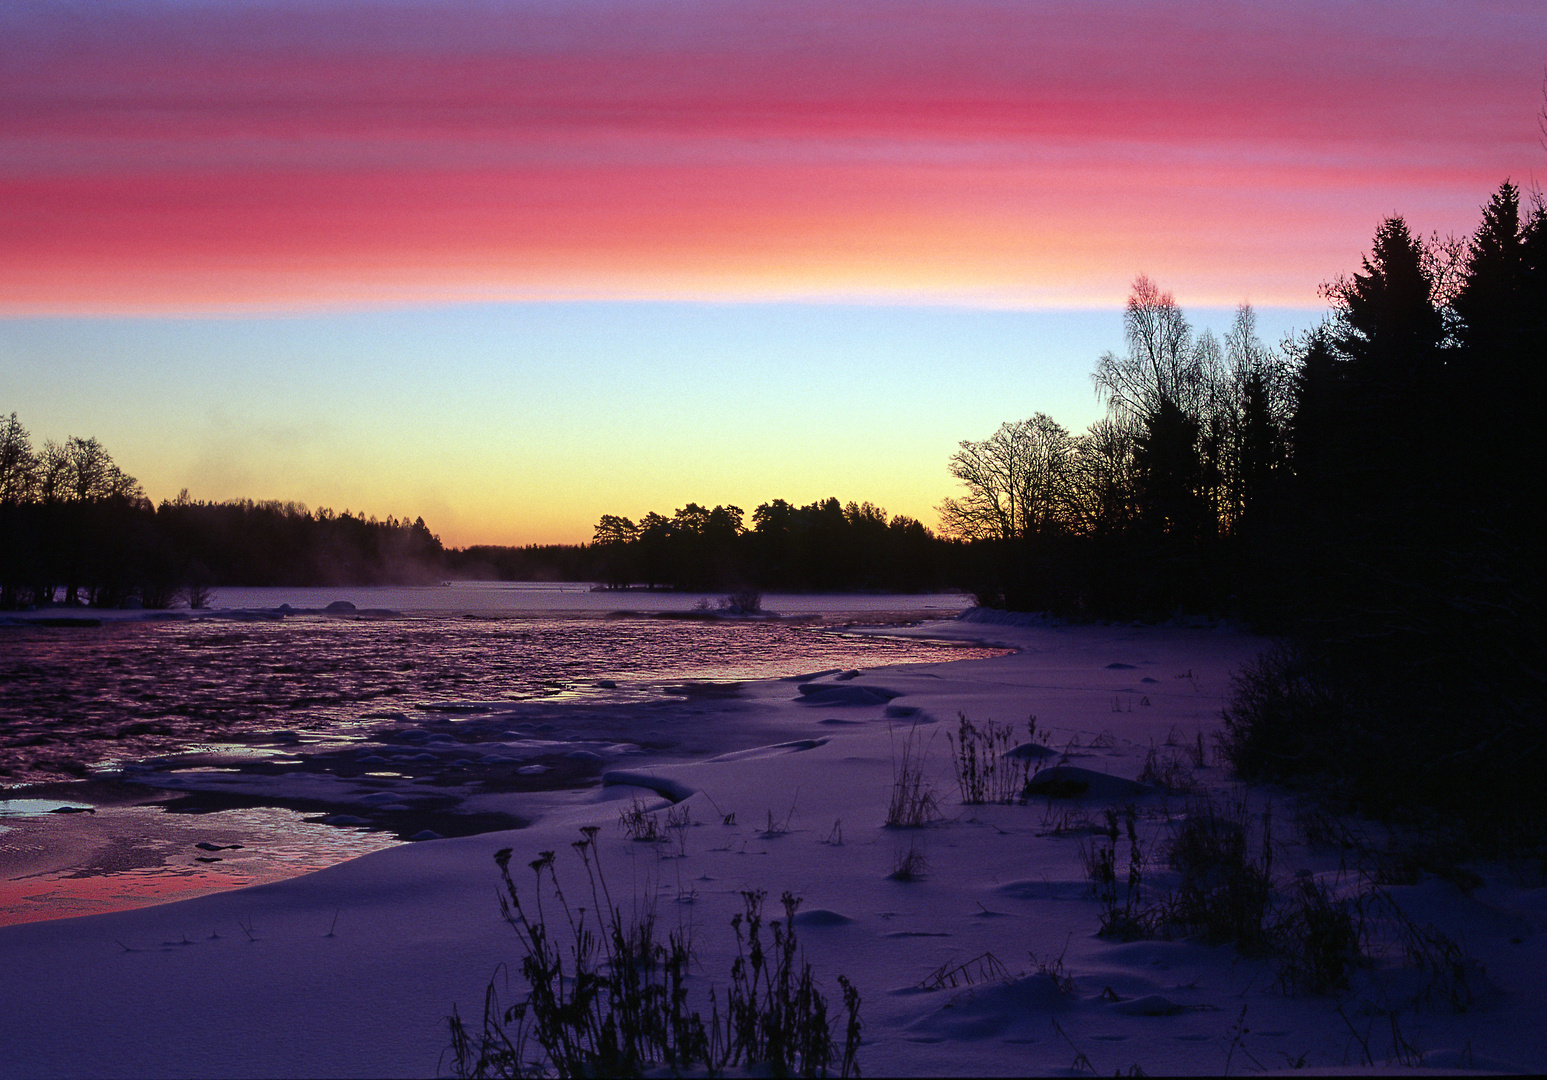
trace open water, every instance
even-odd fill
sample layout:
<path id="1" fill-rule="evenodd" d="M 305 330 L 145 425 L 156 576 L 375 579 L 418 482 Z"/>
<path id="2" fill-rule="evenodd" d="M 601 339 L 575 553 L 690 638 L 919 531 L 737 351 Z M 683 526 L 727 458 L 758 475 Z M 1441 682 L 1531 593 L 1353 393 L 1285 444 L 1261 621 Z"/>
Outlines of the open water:
<path id="1" fill-rule="evenodd" d="M 752 730 L 712 732 L 703 725 L 740 724 L 729 684 L 822 671 L 995 655 L 1000 649 L 853 633 L 848 628 L 953 616 L 967 605 L 960 596 L 772 596 L 764 600 L 778 620 L 711 618 L 717 598 L 665 593 L 593 593 L 584 587 L 459 583 L 427 589 L 219 590 L 211 612 L 102 612 L 62 609 L 0 617 L 0 925 L 134 907 L 295 876 L 413 838 L 422 828 L 451 836 L 520 824 L 508 815 L 470 813 L 460 802 L 468 794 L 593 785 L 610 761 L 757 737 Z M 364 785 L 399 794 L 403 805 L 331 806 L 329 791 L 358 793 Z M 211 793 L 223 778 L 257 782 L 252 798 Z"/>
<path id="2" fill-rule="evenodd" d="M 265 732 L 344 733 L 387 712 L 415 712 L 455 703 L 591 697 L 617 702 L 655 693 L 667 682 L 768 680 L 813 671 L 993 655 L 961 645 L 843 633 L 846 624 L 953 614 L 963 606 L 960 597 L 773 597 L 767 606 L 789 617 L 766 621 L 690 617 L 704 598 L 660 593 L 594 593 L 579 587 L 465 583 L 436 589 L 225 590 L 214 599 L 227 605 L 199 618 L 105 618 L 97 625 L 47 625 L 25 620 L 0 627 L 0 786 L 85 776 L 195 744 L 241 743 Z M 337 599 L 355 605 L 342 615 L 320 613 Z"/>

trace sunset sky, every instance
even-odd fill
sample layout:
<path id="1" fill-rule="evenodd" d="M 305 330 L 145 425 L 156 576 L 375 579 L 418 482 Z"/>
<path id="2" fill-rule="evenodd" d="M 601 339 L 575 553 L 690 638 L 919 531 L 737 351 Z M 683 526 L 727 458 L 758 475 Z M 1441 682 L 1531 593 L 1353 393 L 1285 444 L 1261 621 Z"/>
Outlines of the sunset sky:
<path id="1" fill-rule="evenodd" d="M 1528 188 L 1547 174 L 1539 127 L 1547 25 L 1542 3 L 1140 3 L 558 0 L 548 2 L 329 0 L 6 0 L 0 17 L 0 414 L 15 410 L 36 440 L 95 434 L 152 497 L 273 498 L 426 519 L 450 545 L 583 540 L 601 513 L 669 512 L 684 503 L 865 498 L 933 525 L 954 444 L 1040 409 L 1078 430 L 1099 415 L 1087 375 L 1102 350 L 1122 348 L 1118 310 L 1136 273 L 1148 273 L 1202 324 L 1223 328 L 1235 303 L 1257 305 L 1269 340 L 1319 318 L 1318 285 L 1355 268 L 1382 216 L 1401 212 L 1417 232 L 1470 233 L 1490 192 L 1507 177 Z"/>

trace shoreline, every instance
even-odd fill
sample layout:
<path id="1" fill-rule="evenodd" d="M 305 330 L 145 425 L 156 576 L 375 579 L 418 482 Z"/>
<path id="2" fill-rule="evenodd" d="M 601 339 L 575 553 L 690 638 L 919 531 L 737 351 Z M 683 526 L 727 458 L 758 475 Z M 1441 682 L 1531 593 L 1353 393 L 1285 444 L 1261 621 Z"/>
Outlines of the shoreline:
<path id="1" fill-rule="evenodd" d="M 395 847 L 283 882 L 134 911 L 0 928 L 0 1037 L 11 1050 L 0 1076 L 175 1076 L 424 1075 L 448 1068 L 446 1014 L 476 1018 L 488 983 L 520 960 L 514 937 L 498 917 L 494 852 L 509 846 L 520 887 L 530 889 L 528 862 L 551 849 L 567 892 L 588 895 L 571 842 L 593 825 L 615 900 L 692 936 L 694 1001 L 723 985 L 736 948 L 728 923 L 749 888 L 801 896 L 800 946 L 830 1002 L 844 973 L 863 995 L 861 1066 L 869 1075 L 1029 1075 L 1065 1072 L 1078 1052 L 1100 1073 L 1137 1065 L 1150 1074 L 1220 1072 L 1251 1059 L 1345 1069 L 1367 1063 L 1343 1016 L 1355 1022 L 1376 1066 L 1402 1055 L 1374 1007 L 1397 1008 L 1412 1060 L 1432 1066 L 1547 1066 L 1547 1036 L 1533 1020 L 1547 962 L 1547 898 L 1488 867 L 1471 893 L 1439 880 L 1388 889 L 1415 914 L 1467 943 L 1477 1001 L 1467 1013 L 1409 1004 L 1417 976 L 1397 949 L 1374 952 L 1348 991 L 1332 996 L 1282 993 L 1270 961 L 1192 939 L 1104 939 L 1080 852 L 1106 803 L 1097 797 L 961 806 L 946 739 L 959 713 L 1025 727 L 1028 714 L 1069 765 L 1131 786 L 1151 753 L 1181 761 L 1193 736 L 1213 731 L 1229 672 L 1263 643 L 1230 631 L 1165 627 L 988 627 L 967 623 L 916 629 L 1019 646 L 1012 655 L 748 684 L 740 701 L 767 721 L 766 743 L 691 760 L 647 763 L 599 790 L 521 796 L 528 829 Z M 1190 796 L 1144 784 L 1135 790 L 1147 889 L 1176 882 L 1163 854 L 1165 838 L 1188 813 L 1189 800 L 1238 790 L 1216 763 L 1190 768 Z M 1284 794 L 1253 788 L 1243 793 L 1257 813 L 1272 800 L 1284 881 L 1302 869 L 1341 897 L 1358 884 L 1337 868 L 1345 854 L 1298 838 Z M 912 737 L 939 803 L 940 817 L 922 829 L 885 826 L 900 740 Z M 671 808 L 690 818 L 673 840 L 631 840 L 622 821 Z M 974 978 L 964 965 L 991 954 L 1005 977 Z M 899 881 L 893 871 L 910 850 L 923 858 L 923 874 Z M 519 980 L 499 991 L 508 1005 Z"/>
<path id="2" fill-rule="evenodd" d="M 586 694 L 501 702 L 436 701 L 403 711 L 360 709 L 377 735 L 362 741 L 360 721 L 342 726 L 357 733 L 329 743 L 329 733 L 281 731 L 128 763 L 118 771 L 0 789 L 0 926 L 136 908 L 215 891 L 275 881 L 418 838 L 461 836 L 524 827 L 527 818 L 508 809 L 509 796 L 546 791 L 581 791 L 596 785 L 605 770 L 630 763 L 688 760 L 751 745 L 761 738 L 754 717 L 734 704 L 741 682 L 666 682 L 619 689 L 604 679 Z M 915 637 L 889 634 L 899 613 L 872 612 L 863 633 L 850 622 L 826 628 L 838 635 Z M 739 715 L 735 733 L 705 733 L 703 716 Z M 9 816 L 6 807 L 41 800 L 57 803 L 47 815 Z M 930 644 L 957 647 L 971 643 L 939 635 Z M 570 612 L 571 617 L 596 620 L 597 614 Z"/>

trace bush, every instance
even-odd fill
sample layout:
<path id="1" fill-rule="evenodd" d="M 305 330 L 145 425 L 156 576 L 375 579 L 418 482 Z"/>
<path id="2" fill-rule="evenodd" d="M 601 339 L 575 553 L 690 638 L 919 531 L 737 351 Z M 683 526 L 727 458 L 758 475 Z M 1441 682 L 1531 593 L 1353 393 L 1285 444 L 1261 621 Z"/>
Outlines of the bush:
<path id="1" fill-rule="evenodd" d="M 481 1029 L 470 1032 L 454 1008 L 450 1020 L 454 1072 L 461 1077 L 558 1076 L 636 1076 L 663 1069 L 676 1073 L 702 1068 L 712 1073 L 731 1068 L 767 1069 L 774 1075 L 825 1075 L 835 1066 L 843 1077 L 859 1075 L 855 1058 L 860 1034 L 858 991 L 840 975 L 846 1021 L 841 1049 L 835 1041 L 825 997 L 815 988 L 810 963 L 798 964 L 794 916 L 801 900 L 786 892 L 781 900 L 786 919 L 768 922 L 772 947 L 764 942 L 763 890 L 742 892 L 745 909 L 730 920 L 738 945 L 722 1012 L 712 989 L 710 1020 L 688 1006 L 689 945 L 681 934 L 669 934 L 665 945 L 657 941 L 654 914 L 627 920 L 613 904 L 595 847 L 596 827 L 587 827 L 573 846 L 586 866 L 594 908 L 570 907 L 554 870 L 555 852 L 544 852 L 529 864 L 535 876 L 533 908 L 525 907 L 509 870 L 511 848 L 495 854 L 502 878 L 501 914 L 517 935 L 524 954 L 519 968 L 530 990 L 516 1005 L 501 1009 L 494 982 L 487 988 Z M 544 893 L 557 902 L 570 932 L 562 945 L 543 918 Z"/>
<path id="2" fill-rule="evenodd" d="M 1137 833 L 1137 813 L 1133 804 L 1123 807 L 1121 815 L 1123 829 L 1119 830 L 1119 812 L 1111 806 L 1103 810 L 1104 828 L 1089 845 L 1081 844 L 1081 855 L 1096 896 L 1103 906 L 1100 934 L 1126 940 L 1154 936 L 1159 925 L 1159 910 L 1145 903 L 1141 892 L 1144 860 L 1144 852 Z M 1119 838 L 1125 834 L 1130 845 L 1125 889 L 1120 887 L 1117 871 Z"/>
<path id="3" fill-rule="evenodd" d="M 1009 804 L 1015 800 L 1026 783 L 1031 766 L 1030 758 L 1015 759 L 1007 756 L 1013 748 L 1013 728 L 1010 724 L 1000 725 L 989 719 L 980 728 L 959 712 L 959 726 L 956 735 L 947 734 L 963 804 L 978 805 L 992 802 Z M 1031 741 L 1036 742 L 1036 722 L 1033 716 L 1028 725 Z"/>
<path id="4" fill-rule="evenodd" d="M 1289 990 L 1303 990 L 1319 994 L 1331 993 L 1348 987 L 1348 975 L 1361 962 L 1362 920 L 1356 922 L 1350 905 L 1335 901 L 1323 885 L 1307 874 L 1296 878 L 1288 909 L 1274 928 L 1274 936 L 1280 943 L 1282 959 L 1279 975 L 1280 985 Z"/>
<path id="5" fill-rule="evenodd" d="M 1147 753 L 1144 765 L 1137 777 L 1138 782 L 1158 786 L 1172 792 L 1188 793 L 1196 791 L 1199 786 L 1190 768 L 1175 751 L 1169 752 L 1163 758 L 1158 749 L 1151 747 Z M 1197 761 L 1198 755 L 1193 753 L 1192 760 Z"/>
<path id="6" fill-rule="evenodd" d="M 901 882 L 908 883 L 922 880 L 928 875 L 929 863 L 926 855 L 918 849 L 916 844 L 911 841 L 906 849 L 900 849 L 894 858 L 893 869 L 887 878 Z"/>
<path id="7" fill-rule="evenodd" d="M 923 773 L 926 751 L 916 746 L 917 726 L 915 723 L 903 740 L 899 757 L 894 743 L 893 783 L 885 826 L 897 828 L 920 828 L 940 820 L 942 816 L 933 784 Z"/>
<path id="8" fill-rule="evenodd" d="M 1162 893 L 1142 888 L 1146 854 L 1138 832 L 1136 809 L 1130 804 L 1120 812 L 1110 806 L 1103 811 L 1105 825 L 1081 852 L 1087 875 L 1102 906 L 1100 935 L 1126 939 L 1193 935 L 1215 943 L 1232 942 L 1250 949 L 1270 948 L 1273 906 L 1271 816 L 1263 815 L 1261 853 L 1253 857 L 1250 848 L 1251 815 L 1242 796 L 1220 806 L 1210 799 L 1195 799 L 1162 847 L 1170 867 L 1182 875 L 1175 889 Z M 1129 844 L 1126 882 L 1118 876 L 1119 840 L 1125 836 Z"/>
<path id="9" fill-rule="evenodd" d="M 1317 668 L 1300 650 L 1282 642 L 1250 662 L 1232 677 L 1228 700 L 1222 714 L 1224 729 L 1219 741 L 1226 760 L 1242 777 L 1274 779 L 1329 771 L 1340 752 L 1347 749 L 1345 727 L 1352 706 L 1328 685 Z"/>
<path id="10" fill-rule="evenodd" d="M 1415 643 L 1401 661 L 1352 655 L 1350 644 L 1279 644 L 1243 668 L 1232 680 L 1220 744 L 1225 759 L 1242 778 L 1297 782 L 1358 811 L 1390 820 L 1417 811 L 1458 823 L 1471 843 L 1501 856 L 1540 853 L 1547 806 L 1536 795 L 1547 760 L 1547 726 L 1543 723 L 1539 675 L 1469 664 L 1443 653 L 1443 641 L 1421 651 Z"/>
<path id="11" fill-rule="evenodd" d="M 1262 814 L 1260 843 L 1253 843 L 1254 821 L 1243 794 L 1222 802 L 1196 798 L 1161 847 L 1168 863 L 1181 877 L 1174 889 L 1159 891 L 1143 887 L 1145 856 L 1133 807 L 1104 809 L 1104 827 L 1080 853 L 1101 908 L 1099 934 L 1123 939 L 1187 936 L 1215 943 L 1231 943 L 1249 952 L 1277 959 L 1280 985 L 1287 991 L 1332 992 L 1346 987 L 1349 973 L 1362 961 L 1366 928 L 1362 904 L 1337 901 L 1325 887 L 1308 875 L 1297 876 L 1286 897 L 1275 890 L 1271 814 Z M 1406 942 L 1423 942 L 1426 949 L 1408 948 L 1410 964 L 1437 973 L 1431 980 L 1449 1000 L 1459 996 L 1452 987 L 1464 983 L 1464 958 L 1457 949 L 1448 951 L 1401 920 Z M 1129 846 L 1126 885 L 1118 873 L 1119 842 L 1125 835 Z M 1390 896 L 1379 890 L 1365 895 L 1379 900 Z"/>
<path id="12" fill-rule="evenodd" d="M 1261 852 L 1254 858 L 1250 852 L 1251 816 L 1244 797 L 1239 795 L 1221 807 L 1209 798 L 1191 801 L 1182 822 L 1166 845 L 1169 865 L 1182 873 L 1182 882 L 1166 907 L 1165 922 L 1189 934 L 1197 934 L 1212 942 L 1232 942 L 1248 947 L 1266 946 L 1269 936 L 1267 924 L 1272 902 L 1272 847 L 1270 814 L 1263 814 Z"/>
<path id="13" fill-rule="evenodd" d="M 723 597 L 718 602 L 718 609 L 723 612 L 734 615 L 754 615 L 761 614 L 762 592 L 751 589 L 743 589 Z"/>

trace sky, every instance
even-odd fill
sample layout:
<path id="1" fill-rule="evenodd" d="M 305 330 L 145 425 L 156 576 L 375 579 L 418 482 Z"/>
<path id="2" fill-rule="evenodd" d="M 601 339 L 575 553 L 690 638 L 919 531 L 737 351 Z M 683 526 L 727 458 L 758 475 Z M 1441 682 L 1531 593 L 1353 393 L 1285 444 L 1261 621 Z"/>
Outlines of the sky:
<path id="1" fill-rule="evenodd" d="M 934 522 L 955 444 L 1041 410 L 1077 431 L 1100 415 L 1088 376 L 1102 351 L 1122 349 L 1120 307 L 1136 274 L 1149 274 L 1201 325 L 1223 330 L 1236 303 L 1254 304 L 1269 342 L 1321 318 L 1320 284 L 1353 270 L 1382 218 L 1399 212 L 1419 233 L 1466 234 L 1501 180 L 1532 186 L 1547 169 L 1539 127 L 1547 38 L 1541 3 L 1055 3 L 960 0 L 565 0 L 545 3 L 430 0 L 7 0 L 0 20 L 0 414 L 15 410 L 36 440 L 93 434 L 154 498 L 274 498 L 427 520 L 448 544 L 583 541 L 601 514 L 839 496 Z"/>

